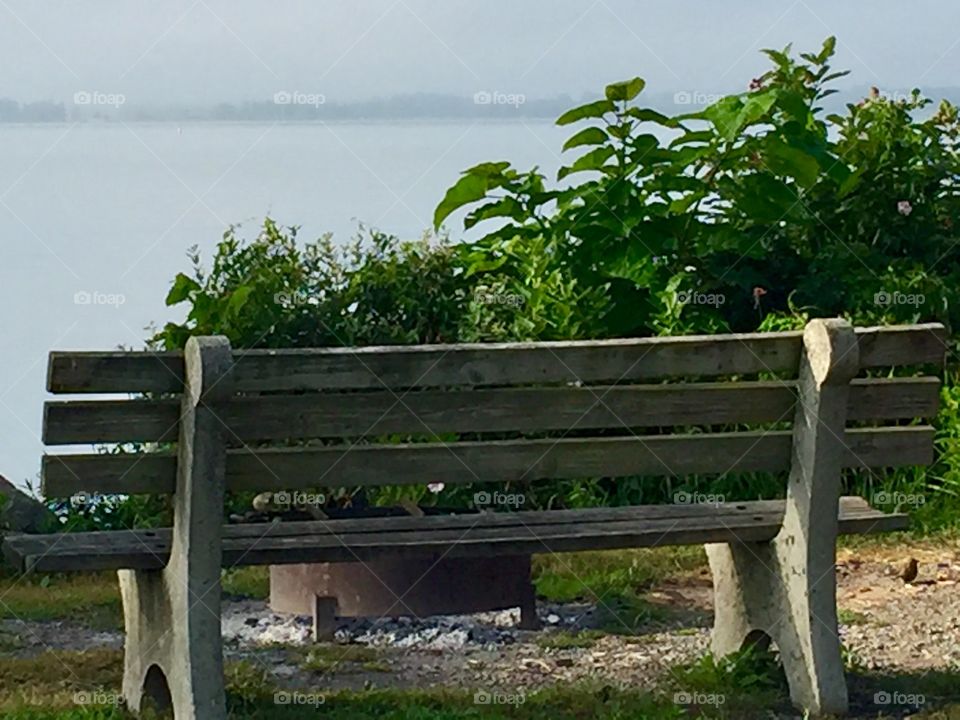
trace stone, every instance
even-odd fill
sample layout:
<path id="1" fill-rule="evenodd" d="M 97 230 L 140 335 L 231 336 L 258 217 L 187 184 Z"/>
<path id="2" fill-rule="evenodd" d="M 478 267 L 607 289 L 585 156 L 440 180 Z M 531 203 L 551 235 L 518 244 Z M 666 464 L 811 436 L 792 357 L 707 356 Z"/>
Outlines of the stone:
<path id="1" fill-rule="evenodd" d="M 50 532 L 57 526 L 58 522 L 55 514 L 51 511 L 41 502 L 19 489 L 0 474 L 0 535 L 6 532 L 39 533 Z"/>

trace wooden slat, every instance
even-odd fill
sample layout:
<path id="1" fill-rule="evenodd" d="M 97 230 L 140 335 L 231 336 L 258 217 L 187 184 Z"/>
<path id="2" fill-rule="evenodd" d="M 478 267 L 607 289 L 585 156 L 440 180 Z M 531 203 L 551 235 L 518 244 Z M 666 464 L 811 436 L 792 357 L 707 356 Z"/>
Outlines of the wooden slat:
<path id="1" fill-rule="evenodd" d="M 252 490 L 262 491 L 315 487 L 366 486 L 487 481 L 508 482 L 566 478 L 681 475 L 786 470 L 790 463 L 792 434 L 788 431 L 575 439 L 521 440 L 443 444 L 369 445 L 248 450 L 232 450 L 227 456 L 227 487 L 231 491 Z M 66 497 L 80 491 L 106 493 L 171 493 L 174 487 L 177 460 L 170 454 L 44 456 L 43 486 L 46 497 Z M 897 467 L 932 463 L 933 429 L 927 426 L 848 430 L 846 440 L 850 453 L 844 465 L 851 467 Z"/>
<path id="2" fill-rule="evenodd" d="M 482 344 L 236 351 L 234 377 L 238 392 L 332 389 L 365 389 L 466 386 L 499 386 L 580 382 L 590 384 L 681 377 L 712 377 L 767 372 L 796 372 L 802 333 L 784 332 L 566 342 Z M 182 357 L 177 353 L 52 352 L 47 387 L 53 393 L 182 392 L 183 383 Z M 898 365 L 943 364 L 946 338 L 942 324 L 859 329 L 861 366 L 866 368 Z"/>
<path id="3" fill-rule="evenodd" d="M 451 392 L 439 391 L 410 392 L 402 398 L 387 392 L 370 393 L 285 395 L 237 398 L 217 411 L 233 443 L 296 438 L 375 436 L 396 433 L 432 434 L 474 432 L 537 431 L 772 422 L 791 419 L 795 398 L 792 383 L 777 382 L 725 383 L 591 387 L 514 388 Z M 128 401 L 58 401 L 45 404 L 44 443 L 65 444 L 126 442 L 171 442 L 176 440 L 180 407 L 177 400 L 136 400 Z M 940 382 L 936 377 L 855 380 L 852 385 L 848 414 L 850 421 L 933 417 L 937 412 Z"/>
<path id="4" fill-rule="evenodd" d="M 175 399 L 155 400 L 58 401 L 44 403 L 43 442 L 48 445 L 139 442 L 173 442 L 177 440 L 180 415 L 180 401 Z"/>
<path id="5" fill-rule="evenodd" d="M 646 506 L 612 509 L 598 509 L 425 518 L 393 518 L 374 521 L 346 520 L 323 523 L 284 523 L 256 526 L 224 526 L 224 566 L 369 560 L 442 554 L 447 557 L 480 555 L 555 552 L 718 542 L 770 540 L 779 529 L 783 514 L 783 501 L 762 501 L 720 506 Z M 9 537 L 3 548 L 7 557 L 23 570 L 101 570 L 128 567 L 152 570 L 163 566 L 169 557 L 170 529 Z M 861 498 L 842 498 L 839 509 L 840 531 L 846 533 L 878 532 L 906 528 L 908 520 L 904 515 L 887 515 L 871 509 Z M 376 523 L 374 529 L 360 530 L 357 523 Z"/>

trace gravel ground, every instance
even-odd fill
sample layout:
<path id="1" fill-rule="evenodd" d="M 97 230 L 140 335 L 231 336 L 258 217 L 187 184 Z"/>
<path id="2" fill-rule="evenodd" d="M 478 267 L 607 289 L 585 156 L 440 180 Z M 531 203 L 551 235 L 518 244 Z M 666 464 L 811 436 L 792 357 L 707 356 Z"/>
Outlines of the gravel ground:
<path id="1" fill-rule="evenodd" d="M 275 614 L 261 601 L 228 601 L 224 603 L 223 626 L 227 659 L 243 659 L 262 667 L 284 686 L 337 688 L 450 686 L 506 692 L 526 692 L 547 685 L 587 680 L 619 686 L 651 687 L 673 666 L 702 656 L 708 649 L 712 596 L 708 571 L 704 570 L 660 585 L 647 598 L 667 609 L 670 620 L 641 629 L 637 636 L 598 635 L 583 647 L 549 647 L 549 634 L 594 629 L 600 614 L 590 604 L 541 604 L 538 610 L 545 629 L 535 632 L 518 630 L 519 611 L 513 610 L 472 615 L 378 620 L 350 619 L 339 622 L 336 646 L 325 646 L 323 657 L 337 665 L 334 669 L 307 672 L 301 665 L 311 648 L 309 619 Z M 838 598 L 841 609 L 841 635 L 852 660 L 863 668 L 896 674 L 960 668 L 960 552 L 948 547 L 905 550 L 842 551 L 838 560 Z M 93 647 L 122 647 L 122 633 L 95 631 L 64 622 L 22 622 L 7 620 L 0 623 L 0 653 L 25 656 L 49 649 L 80 650 Z M 372 648 L 363 660 L 338 663 L 340 649 L 353 646 Z M 918 559 L 918 575 L 909 583 L 899 576 L 905 560 Z"/>

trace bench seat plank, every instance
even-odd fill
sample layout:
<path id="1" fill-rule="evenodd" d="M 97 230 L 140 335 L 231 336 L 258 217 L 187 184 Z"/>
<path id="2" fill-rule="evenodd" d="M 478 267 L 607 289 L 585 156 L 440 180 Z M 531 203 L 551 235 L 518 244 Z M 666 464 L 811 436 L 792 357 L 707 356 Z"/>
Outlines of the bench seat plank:
<path id="1" fill-rule="evenodd" d="M 771 540 L 781 528 L 784 501 L 760 501 L 743 503 L 648 506 L 539 512 L 475 513 L 452 516 L 402 517 L 224 526 L 223 566 L 327 562 L 369 561 L 383 558 L 440 555 L 448 557 L 483 556 L 661 546 L 715 542 L 757 542 Z M 108 570 L 121 568 L 154 569 L 164 566 L 169 556 L 170 529 L 51 534 L 47 535 L 12 535 L 4 543 L 4 555 L 22 571 Z M 861 498 L 842 498 L 839 511 L 840 531 L 850 535 L 906 529 L 909 520 L 903 514 L 886 514 L 873 509 Z"/>

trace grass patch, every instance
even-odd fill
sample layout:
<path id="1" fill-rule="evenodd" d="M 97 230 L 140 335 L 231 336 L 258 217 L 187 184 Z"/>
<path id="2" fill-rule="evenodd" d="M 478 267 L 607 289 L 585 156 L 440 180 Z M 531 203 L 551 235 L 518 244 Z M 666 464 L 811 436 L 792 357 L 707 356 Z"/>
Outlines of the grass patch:
<path id="1" fill-rule="evenodd" d="M 122 628 L 122 609 L 116 573 L 72 573 L 66 574 L 15 576 L 9 575 L 0 576 L 0 618 L 15 619 L 38 621 L 51 620 L 68 620 L 99 630 Z"/>
<path id="2" fill-rule="evenodd" d="M 867 624 L 869 621 L 868 617 L 863 613 L 858 611 L 842 608 L 838 608 L 838 618 L 839 622 L 848 625 L 858 625 Z"/>
<path id="3" fill-rule="evenodd" d="M 303 669 L 313 672 L 321 673 L 369 671 L 374 672 L 384 672 L 389 671 L 389 667 L 382 661 L 382 651 L 367 646 L 356 644 L 326 644 L 311 648 L 300 664 Z"/>
<path id="4" fill-rule="evenodd" d="M 770 710 L 784 704 L 789 692 L 784 674 L 773 653 L 756 647 L 750 647 L 727 657 L 716 660 L 710 653 L 692 663 L 675 668 L 671 674 L 675 692 L 674 696 L 679 704 L 712 708 L 731 717 L 752 716 L 763 709 Z"/>
<path id="5" fill-rule="evenodd" d="M 77 708 L 77 700 L 104 701 L 98 703 L 100 710 L 108 709 L 111 700 L 115 700 L 121 684 L 123 668 L 123 652 L 118 649 L 99 649 L 81 652 L 71 651 L 50 651 L 28 658 L 4 658 L 0 663 L 0 717 L 11 717 L 10 710 L 32 705 L 56 709 Z M 78 717 L 100 717 L 93 714 Z"/>
<path id="6" fill-rule="evenodd" d="M 223 571 L 221 580 L 223 591 L 225 595 L 265 600 L 269 599 L 270 587 L 270 572 L 268 566 L 244 566 Z"/>
<path id="7" fill-rule="evenodd" d="M 675 547 L 535 556 L 533 570 L 535 586 L 540 597 L 553 602 L 587 601 L 598 604 L 599 627 L 609 633 L 628 634 L 647 624 L 664 620 L 668 615 L 667 611 L 645 600 L 642 595 L 653 586 L 670 578 L 702 567 L 706 561 L 702 547 L 698 546 Z"/>
<path id="8" fill-rule="evenodd" d="M 534 556 L 533 572 L 538 594 L 549 601 L 561 602 L 638 594 L 669 578 L 705 566 L 706 558 L 701 546 L 676 547 L 547 555 Z"/>

